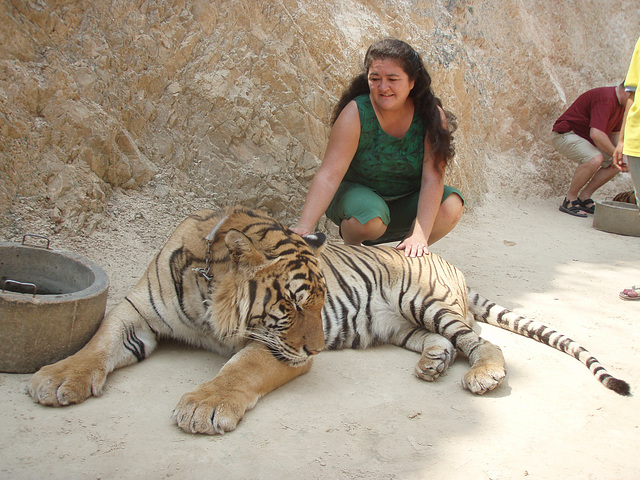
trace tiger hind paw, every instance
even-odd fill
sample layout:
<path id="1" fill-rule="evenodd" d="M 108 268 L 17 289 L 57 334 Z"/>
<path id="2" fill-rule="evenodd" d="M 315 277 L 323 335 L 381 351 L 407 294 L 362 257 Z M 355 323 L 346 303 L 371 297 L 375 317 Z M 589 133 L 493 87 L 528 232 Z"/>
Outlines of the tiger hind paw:
<path id="1" fill-rule="evenodd" d="M 178 426 L 186 432 L 212 435 L 223 434 L 234 430 L 246 411 L 252 405 L 246 405 L 241 398 L 234 399 L 232 394 L 225 396 L 202 387 L 195 391 L 184 395 L 174 410 L 172 417 Z"/>
<path id="2" fill-rule="evenodd" d="M 430 382 L 435 381 L 451 364 L 455 358 L 455 350 L 451 349 L 433 346 L 425 349 L 420 359 L 416 365 L 414 372 L 417 377 Z"/>
<path id="3" fill-rule="evenodd" d="M 502 383 L 506 375 L 505 369 L 501 366 L 490 367 L 487 366 L 483 367 L 474 367 L 463 377 L 463 387 L 475 394 L 481 395 L 489 391 L 494 389 Z"/>

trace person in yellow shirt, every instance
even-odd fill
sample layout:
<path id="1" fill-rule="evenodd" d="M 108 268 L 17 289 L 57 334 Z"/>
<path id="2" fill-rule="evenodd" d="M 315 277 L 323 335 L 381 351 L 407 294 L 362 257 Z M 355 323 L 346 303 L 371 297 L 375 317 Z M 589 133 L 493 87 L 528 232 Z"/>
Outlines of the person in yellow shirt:
<path id="1" fill-rule="evenodd" d="M 613 159 L 622 171 L 630 171 L 635 190 L 636 202 L 640 209 L 640 102 L 635 102 L 635 95 L 640 79 L 640 37 L 635 46 L 629 69 L 624 83 L 625 89 L 630 95 L 626 105 L 624 118 L 617 146 L 614 153 Z M 640 300 L 640 284 L 620 291 L 620 298 L 627 300 Z"/>

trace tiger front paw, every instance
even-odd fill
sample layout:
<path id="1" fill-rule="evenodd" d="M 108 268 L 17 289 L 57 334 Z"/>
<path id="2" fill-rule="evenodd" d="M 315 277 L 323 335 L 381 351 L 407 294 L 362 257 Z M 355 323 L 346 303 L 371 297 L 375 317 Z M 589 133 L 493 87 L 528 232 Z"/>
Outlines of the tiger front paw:
<path id="1" fill-rule="evenodd" d="M 426 348 L 416 366 L 414 372 L 417 377 L 430 382 L 435 381 L 451 364 L 455 358 L 455 349 L 451 348 L 451 349 L 433 346 Z"/>
<path id="2" fill-rule="evenodd" d="M 39 371 L 34 374 L 27 387 L 27 391 L 34 401 L 43 405 L 57 407 L 80 403 L 92 395 L 99 396 L 105 383 L 107 374 L 103 368 L 93 368 L 85 364 L 79 365 L 71 357 L 51 365 L 42 367 Z"/>
<path id="3" fill-rule="evenodd" d="M 211 435 L 223 434 L 234 430 L 246 411 L 251 406 L 242 398 L 233 398 L 233 395 L 221 395 L 206 389 L 198 389 L 183 396 L 173 412 L 173 418 L 181 429 L 189 433 L 199 433 Z"/>
<path id="4" fill-rule="evenodd" d="M 463 377 L 463 386 L 475 394 L 481 395 L 495 388 L 500 385 L 506 376 L 506 372 L 503 367 L 498 365 L 493 367 L 489 366 L 480 366 L 474 367 Z"/>

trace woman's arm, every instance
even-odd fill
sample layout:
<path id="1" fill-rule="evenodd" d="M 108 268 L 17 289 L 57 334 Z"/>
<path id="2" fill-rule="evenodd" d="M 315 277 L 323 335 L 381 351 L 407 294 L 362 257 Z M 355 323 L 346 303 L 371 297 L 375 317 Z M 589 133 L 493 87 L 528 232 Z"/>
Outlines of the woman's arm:
<path id="1" fill-rule="evenodd" d="M 444 187 L 444 169 L 435 166 L 435 161 L 430 154 L 428 160 L 426 157 L 423 166 L 421 186 L 418 203 L 417 216 L 411 230 L 408 235 L 396 248 L 406 251 L 404 255 L 414 257 L 429 253 L 428 248 L 428 240 L 431 234 L 442 199 Z"/>
<path id="2" fill-rule="evenodd" d="M 437 165 L 427 135 L 425 135 L 424 154 L 421 183 L 416 219 L 408 235 L 396 248 L 405 251 L 405 255 L 414 257 L 429 253 L 428 248 L 428 240 L 431 234 L 440 206 L 444 189 L 444 165 Z M 443 110 L 439 108 L 443 126 L 447 128 L 446 117 Z"/>
<path id="3" fill-rule="evenodd" d="M 300 235 L 305 235 L 311 233 L 319 219 L 324 214 L 347 171 L 357 149 L 360 135 L 360 122 L 357 104 L 352 100 L 339 115 L 331 130 L 329 140 L 322 164 L 313 179 L 305 200 L 302 213 L 298 222 L 291 230 Z"/>

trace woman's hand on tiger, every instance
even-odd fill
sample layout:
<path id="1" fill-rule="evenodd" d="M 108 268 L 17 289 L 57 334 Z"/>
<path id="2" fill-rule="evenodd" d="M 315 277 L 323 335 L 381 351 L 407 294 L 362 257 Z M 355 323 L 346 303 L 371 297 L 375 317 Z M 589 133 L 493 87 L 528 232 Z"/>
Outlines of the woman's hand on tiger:
<path id="1" fill-rule="evenodd" d="M 311 229 L 304 227 L 296 225 L 292 227 L 290 227 L 290 230 L 299 235 L 303 237 L 312 233 Z"/>
<path id="2" fill-rule="evenodd" d="M 428 255 L 429 253 L 427 242 L 424 240 L 420 241 L 420 240 L 413 237 L 409 237 L 404 240 L 397 245 L 395 249 L 403 250 L 406 257 L 420 257 L 423 255 Z"/>

